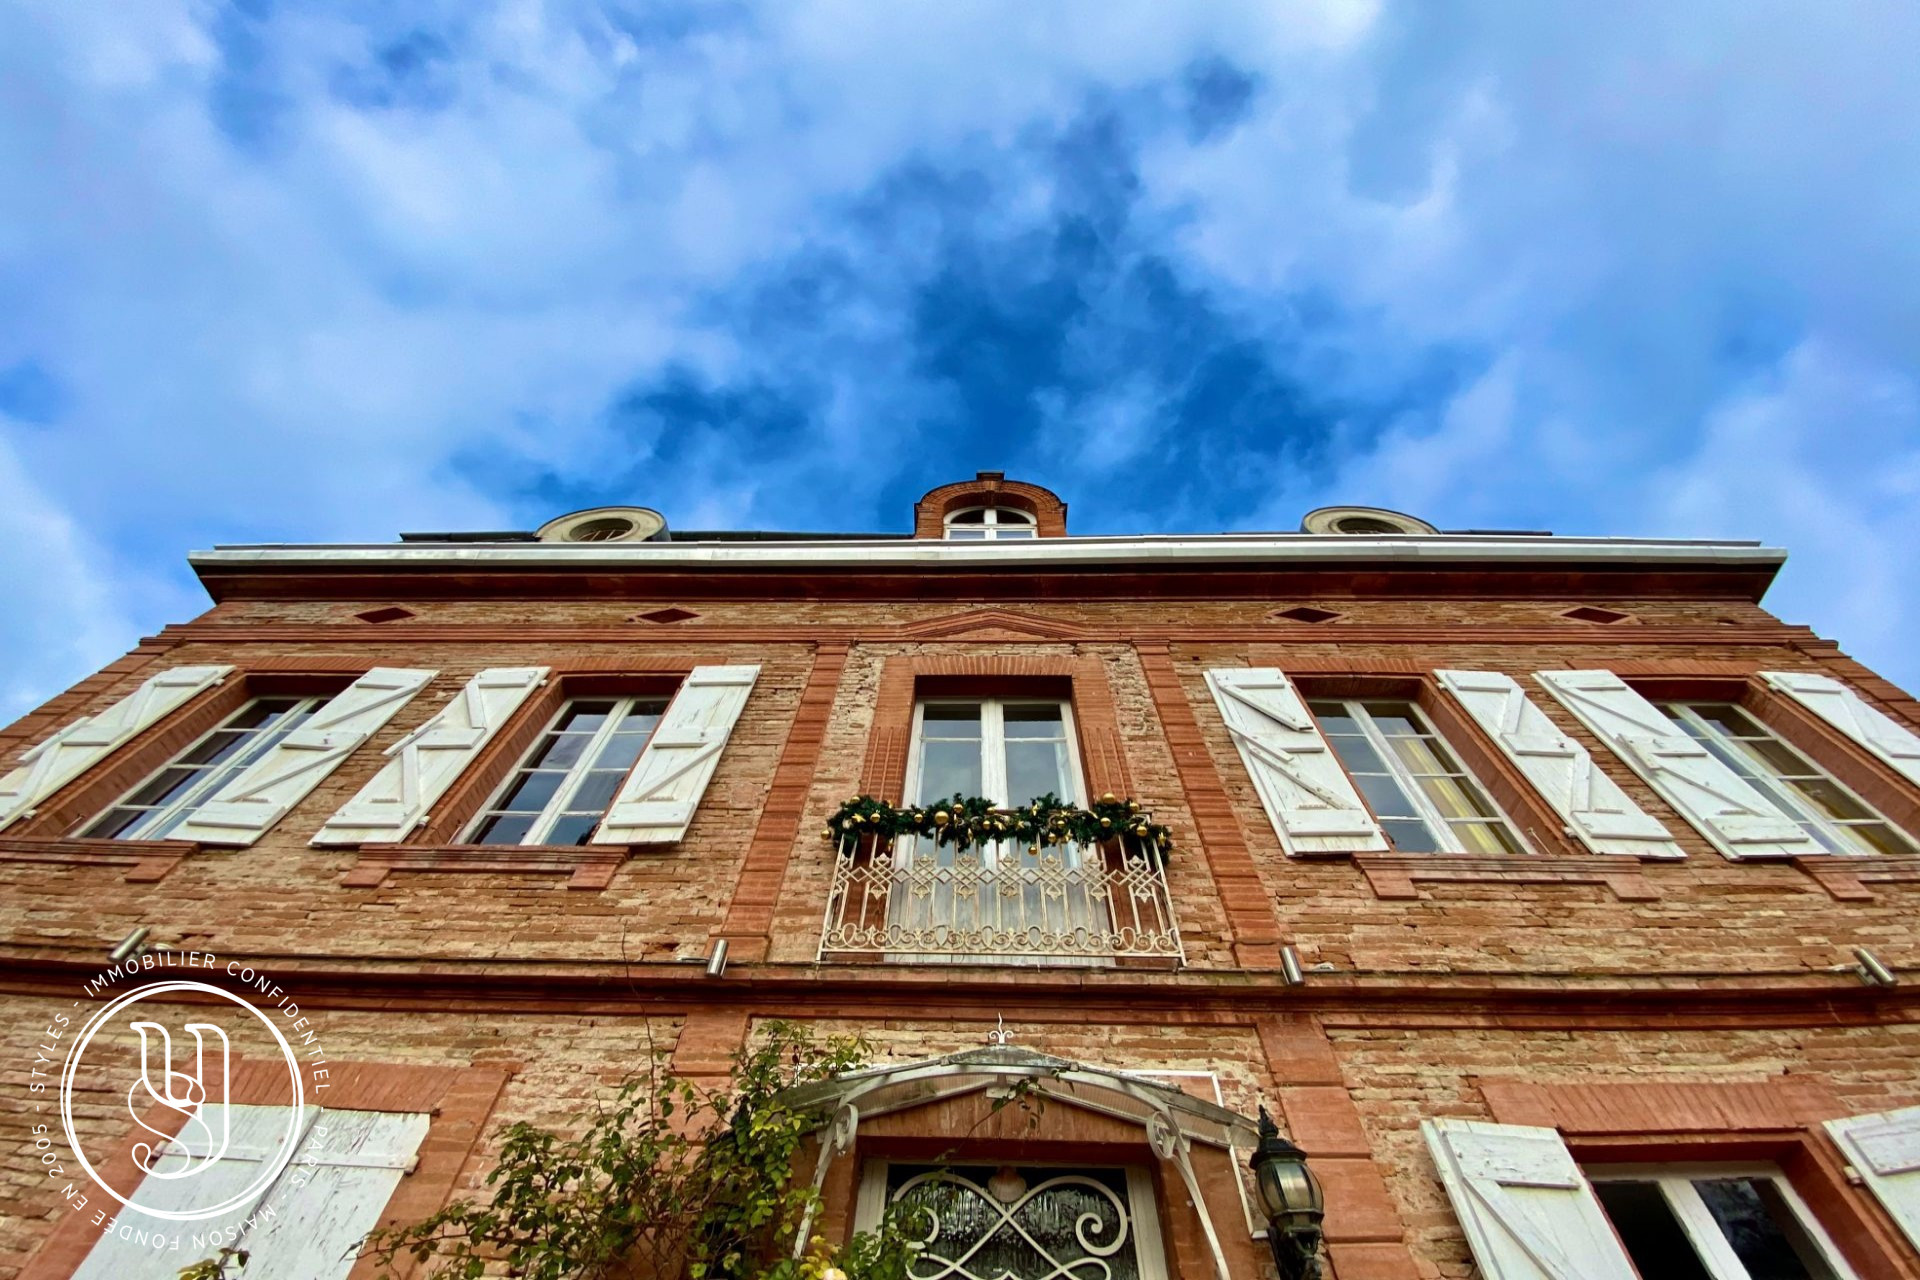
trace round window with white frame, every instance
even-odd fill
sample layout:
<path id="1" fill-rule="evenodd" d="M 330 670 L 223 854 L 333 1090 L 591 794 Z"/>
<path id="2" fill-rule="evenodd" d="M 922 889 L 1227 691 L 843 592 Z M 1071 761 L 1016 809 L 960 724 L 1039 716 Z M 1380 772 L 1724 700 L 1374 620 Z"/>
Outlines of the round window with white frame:
<path id="1" fill-rule="evenodd" d="M 960 509 L 948 514 L 945 521 L 945 537 L 950 540 L 997 540 L 1034 539 L 1038 535 L 1033 514 L 1016 508 L 1001 506 L 982 506 Z"/>

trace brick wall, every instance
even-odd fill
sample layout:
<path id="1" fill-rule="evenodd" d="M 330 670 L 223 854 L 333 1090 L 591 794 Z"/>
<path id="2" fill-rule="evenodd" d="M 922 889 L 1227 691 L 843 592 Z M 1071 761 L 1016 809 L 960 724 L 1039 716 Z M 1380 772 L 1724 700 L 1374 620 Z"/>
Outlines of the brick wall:
<path id="1" fill-rule="evenodd" d="M 1397 897 L 1354 861 L 1285 858 L 1203 683 L 1209 665 L 1366 673 L 1461 667 L 1514 673 L 1568 667 L 1830 670 L 1916 724 L 1914 703 L 1803 629 L 1782 626 L 1749 601 L 1582 597 L 1379 599 L 1327 589 L 1308 596 L 1192 602 L 921 599 L 909 602 L 617 599 L 225 600 L 201 621 L 171 629 L 0 734 L 8 753 L 136 686 L 160 662 L 433 666 L 436 680 L 252 849 L 190 852 L 157 883 L 129 881 L 127 861 L 81 843 L 0 838 L 0 1024 L 18 1056 L 61 986 L 136 924 L 153 925 L 157 940 L 275 963 L 311 992 L 333 1055 L 391 1064 L 514 1070 L 488 1121 L 558 1118 L 619 1079 L 651 1042 L 691 1075 L 713 1078 L 756 1023 L 782 1015 L 868 1035 L 883 1059 L 913 1059 L 978 1045 L 1001 1017 L 1025 1047 L 1117 1067 L 1214 1072 L 1230 1107 L 1269 1105 L 1328 1173 L 1336 1280 L 1469 1274 L 1462 1240 L 1416 1135 L 1425 1115 L 1489 1116 L 1483 1080 L 1812 1078 L 1857 1112 L 1920 1102 L 1912 987 L 1872 991 L 1844 970 L 1861 944 L 1897 968 L 1920 967 L 1920 875 L 1874 879 L 1844 898 L 1793 865 L 1730 864 L 1549 698 L 1535 701 L 1639 802 L 1666 822 L 1690 857 L 1642 871 L 1648 894 L 1625 896 L 1604 880 L 1416 879 Z M 935 972 L 815 963 L 831 868 L 818 829 L 837 804 L 873 783 L 877 734 L 897 728 L 917 669 L 1056 670 L 1072 675 L 1081 724 L 1111 750 L 1103 769 L 1175 833 L 1169 874 L 1189 964 L 1180 972 L 959 966 Z M 470 674 L 487 666 L 619 667 L 626 658 L 646 663 L 758 662 L 762 675 L 684 842 L 626 859 L 597 890 L 548 869 L 398 869 L 379 884 L 348 887 L 359 853 L 311 848 L 306 838 L 380 766 L 382 750 L 433 713 Z M 0 1280 L 16 1275 L 56 1214 L 33 1166 L 24 1113 L 11 1099 L 0 1123 Z M 698 962 L 721 935 L 737 945 L 727 977 L 704 980 Z M 1310 981 L 1288 989 L 1275 973 L 1280 943 L 1296 945 Z M 1272 612 L 1308 602 L 1342 614 L 1326 624 L 1270 621 Z M 1630 615 L 1606 626 L 1558 617 L 1582 603 Z M 628 619 L 679 603 L 699 616 L 666 626 Z M 374 626 L 353 615 L 393 603 L 417 616 Z M 1543 838 L 1538 867 L 1567 853 Z"/>

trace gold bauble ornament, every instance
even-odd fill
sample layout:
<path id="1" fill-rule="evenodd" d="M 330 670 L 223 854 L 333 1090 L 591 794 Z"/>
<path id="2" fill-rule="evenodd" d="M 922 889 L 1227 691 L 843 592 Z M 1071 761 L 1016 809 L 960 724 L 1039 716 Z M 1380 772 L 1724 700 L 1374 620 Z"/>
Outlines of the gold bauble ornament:
<path id="1" fill-rule="evenodd" d="M 939 810 L 934 813 L 933 818 L 935 826 L 945 826 L 951 821 L 950 816 L 946 810 Z"/>
<path id="2" fill-rule="evenodd" d="M 821 838 L 826 841 L 831 841 L 834 837 L 834 830 L 830 827 L 825 827 L 821 833 Z"/>
<path id="3" fill-rule="evenodd" d="M 1108 792 L 1101 795 L 1100 802 L 1104 804 L 1111 804 L 1117 802 L 1117 798 L 1114 793 Z"/>

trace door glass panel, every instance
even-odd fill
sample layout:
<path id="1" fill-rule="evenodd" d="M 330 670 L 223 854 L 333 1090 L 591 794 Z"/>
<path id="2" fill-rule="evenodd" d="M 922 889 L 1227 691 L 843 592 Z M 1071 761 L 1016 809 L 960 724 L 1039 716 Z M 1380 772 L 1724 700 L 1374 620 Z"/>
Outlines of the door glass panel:
<path id="1" fill-rule="evenodd" d="M 1692 1185 L 1753 1280 L 1834 1280 L 1834 1274 L 1770 1178 L 1722 1178 L 1695 1180 Z"/>
<path id="2" fill-rule="evenodd" d="M 1622 1243 L 1643 1280 L 1714 1280 L 1695 1250 L 1658 1185 L 1649 1181 L 1603 1181 L 1595 1184 L 1595 1192 Z"/>
<path id="3" fill-rule="evenodd" d="M 956 794 L 975 796 L 980 794 L 982 787 L 981 755 L 978 740 L 970 742 L 929 740 L 923 744 L 919 803 L 926 804 L 950 798 Z"/>
<path id="4" fill-rule="evenodd" d="M 888 1207 L 910 1236 L 923 1244 L 906 1273 L 917 1280 L 1058 1280 L 1085 1277 L 1101 1280 L 1141 1280 L 1137 1234 L 1123 1170 L 1041 1167 L 921 1166 L 897 1164 L 888 1167 Z"/>

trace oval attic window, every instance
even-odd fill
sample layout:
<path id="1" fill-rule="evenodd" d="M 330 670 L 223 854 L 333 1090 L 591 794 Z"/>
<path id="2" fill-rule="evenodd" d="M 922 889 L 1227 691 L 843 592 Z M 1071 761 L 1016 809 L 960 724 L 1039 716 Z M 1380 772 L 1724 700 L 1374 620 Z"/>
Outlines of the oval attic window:
<path id="1" fill-rule="evenodd" d="M 538 530 L 537 537 L 544 542 L 584 543 L 643 541 L 657 537 L 665 531 L 665 519 L 656 511 L 639 507 L 608 507 L 571 513 L 548 522 Z"/>

